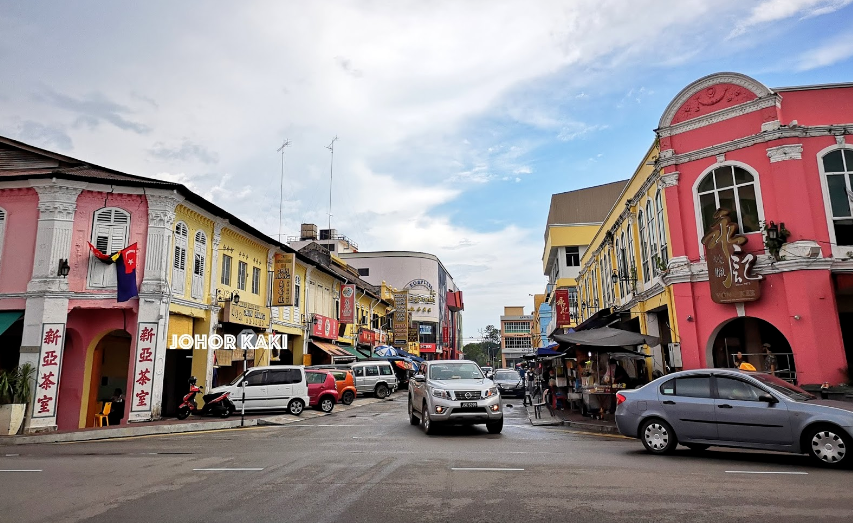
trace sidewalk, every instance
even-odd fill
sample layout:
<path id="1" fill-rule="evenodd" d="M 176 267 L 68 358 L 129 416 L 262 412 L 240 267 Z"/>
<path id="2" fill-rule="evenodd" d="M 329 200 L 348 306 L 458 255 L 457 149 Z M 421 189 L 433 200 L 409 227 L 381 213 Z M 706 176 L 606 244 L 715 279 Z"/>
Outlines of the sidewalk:
<path id="1" fill-rule="evenodd" d="M 536 426 L 559 425 L 571 427 L 578 430 L 589 432 L 596 432 L 608 434 L 619 434 L 614 420 L 598 420 L 583 416 L 580 412 L 568 410 L 562 410 L 558 409 L 551 411 L 545 406 L 539 407 L 539 414 L 537 418 L 536 407 L 529 406 L 526 407 L 529 419 L 532 425 Z"/>
<path id="2" fill-rule="evenodd" d="M 172 418 L 154 421 L 134 423 L 111 427 L 95 427 L 69 431 L 60 431 L 30 435 L 0 436 L 0 446 L 25 444 L 87 441 L 166 434 L 171 434 L 241 428 L 239 412 L 226 419 L 211 417 L 191 417 L 186 420 L 179 420 Z M 328 414 L 307 407 L 299 417 L 280 412 L 246 415 L 244 427 L 285 425 L 342 412 L 381 401 L 388 401 L 372 397 L 359 397 L 349 406 L 337 404 L 332 412 Z M 394 393 L 387 399 L 394 399 Z"/>

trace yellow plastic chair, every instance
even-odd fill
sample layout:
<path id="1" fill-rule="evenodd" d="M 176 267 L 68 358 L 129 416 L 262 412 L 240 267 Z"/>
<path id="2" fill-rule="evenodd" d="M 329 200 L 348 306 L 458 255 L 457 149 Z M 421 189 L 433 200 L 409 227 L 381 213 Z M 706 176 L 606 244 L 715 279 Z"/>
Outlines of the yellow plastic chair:
<path id="1" fill-rule="evenodd" d="M 111 406 L 112 402 L 104 402 L 101 413 L 95 415 L 95 424 L 99 427 L 103 427 L 105 421 L 107 426 L 109 426 L 109 421 L 108 416 L 111 410 Z"/>

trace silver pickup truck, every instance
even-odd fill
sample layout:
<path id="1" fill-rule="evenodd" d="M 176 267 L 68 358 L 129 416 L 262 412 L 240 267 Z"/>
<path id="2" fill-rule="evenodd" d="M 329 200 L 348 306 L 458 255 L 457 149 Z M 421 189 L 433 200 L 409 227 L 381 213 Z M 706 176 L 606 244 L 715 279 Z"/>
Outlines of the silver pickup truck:
<path id="1" fill-rule="evenodd" d="M 493 381 L 486 378 L 476 362 L 465 360 L 436 360 L 423 363 L 410 382 L 408 398 L 408 416 L 412 425 L 422 424 L 426 434 L 434 433 L 436 425 L 441 423 L 472 424 L 485 424 L 489 433 L 496 434 L 502 432 L 503 420 L 499 391 Z"/>

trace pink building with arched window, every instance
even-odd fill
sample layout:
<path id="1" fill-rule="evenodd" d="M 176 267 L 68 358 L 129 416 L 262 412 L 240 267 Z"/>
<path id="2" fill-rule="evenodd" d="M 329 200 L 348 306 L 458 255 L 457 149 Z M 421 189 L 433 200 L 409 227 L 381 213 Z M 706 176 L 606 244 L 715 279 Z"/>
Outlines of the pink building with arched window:
<path id="1" fill-rule="evenodd" d="M 684 368 L 731 366 L 738 351 L 760 371 L 768 361 L 765 344 L 776 357 L 775 373 L 803 384 L 849 382 L 847 366 L 853 361 L 853 139 L 853 83 L 770 89 L 754 79 L 735 73 L 720 73 L 704 77 L 684 88 L 666 108 L 656 132 L 661 144 L 657 165 L 665 192 L 672 256 L 665 279 L 672 288 Z M 716 262 L 729 260 L 708 260 L 709 249 L 701 242 L 713 225 L 715 211 L 724 208 L 747 240 L 731 264 L 750 263 L 747 273 L 759 279 L 760 297 L 713 291 L 714 277 L 726 275 Z M 786 240 L 774 245 L 772 235 Z"/>

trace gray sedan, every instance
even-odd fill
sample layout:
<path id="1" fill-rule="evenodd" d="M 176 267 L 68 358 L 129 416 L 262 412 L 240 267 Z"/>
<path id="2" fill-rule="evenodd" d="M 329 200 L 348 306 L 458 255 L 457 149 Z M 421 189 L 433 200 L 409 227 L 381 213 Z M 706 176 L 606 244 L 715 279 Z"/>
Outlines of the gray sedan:
<path id="1" fill-rule="evenodd" d="M 849 451 L 853 441 L 853 403 L 818 399 L 802 389 L 769 374 L 721 369 L 701 369 L 669 374 L 635 390 L 622 391 L 617 394 L 616 422 L 620 432 L 624 435 L 641 439 L 647 450 L 655 454 L 664 454 L 672 451 L 679 443 L 693 450 L 701 451 L 713 446 L 748 448 L 809 454 L 822 464 L 835 467 L 849 465 L 853 459 Z"/>

